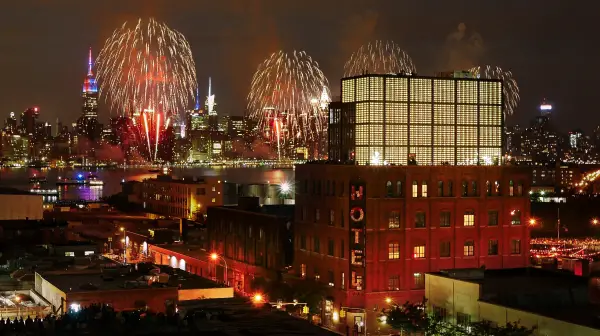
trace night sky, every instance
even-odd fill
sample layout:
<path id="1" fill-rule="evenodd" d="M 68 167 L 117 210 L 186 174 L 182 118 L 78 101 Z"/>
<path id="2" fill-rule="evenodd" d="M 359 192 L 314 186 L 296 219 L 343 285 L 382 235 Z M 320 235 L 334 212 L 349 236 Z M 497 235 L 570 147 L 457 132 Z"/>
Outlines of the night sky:
<path id="1" fill-rule="evenodd" d="M 183 33 L 190 42 L 195 58 L 201 92 L 206 92 L 210 75 L 219 113 L 241 115 L 245 107 L 245 99 L 252 75 L 261 61 L 276 50 L 304 50 L 318 61 L 329 80 L 334 95 L 339 94 L 339 83 L 345 61 L 361 45 L 375 39 L 392 39 L 411 55 L 420 74 L 431 74 L 461 65 L 497 65 L 512 71 L 521 89 L 521 102 L 509 124 L 526 123 L 538 112 L 536 107 L 545 96 L 555 105 L 554 118 L 562 131 L 580 127 L 589 132 L 600 120 L 597 104 L 600 88 L 598 83 L 600 51 L 597 34 L 600 30 L 600 6 L 593 1 L 539 0 L 466 1 L 452 0 L 425 0 L 413 1 L 391 0 L 369 1 L 347 0 L 163 0 L 98 0 L 94 1 L 56 0 L 0 0 L 0 118 L 4 118 L 12 111 L 19 113 L 27 107 L 36 105 L 41 108 L 41 119 L 54 123 L 57 117 L 66 122 L 74 121 L 81 112 L 81 87 L 86 72 L 88 47 L 92 47 L 96 54 L 112 31 L 126 21 L 152 17 Z M 483 42 L 481 48 L 473 49 L 465 45 L 465 50 L 451 50 L 447 42 L 454 37 L 461 22 L 466 26 L 466 37 L 479 33 Z M 110 113 L 107 106 L 101 106 L 101 120 L 106 120 Z"/>

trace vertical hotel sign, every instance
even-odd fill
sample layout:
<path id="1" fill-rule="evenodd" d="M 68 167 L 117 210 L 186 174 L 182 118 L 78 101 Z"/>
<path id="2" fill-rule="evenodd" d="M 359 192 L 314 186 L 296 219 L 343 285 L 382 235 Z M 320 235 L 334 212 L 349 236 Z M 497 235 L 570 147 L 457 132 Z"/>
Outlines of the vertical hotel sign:
<path id="1" fill-rule="evenodd" d="M 357 290 L 363 290 L 365 281 L 365 250 L 366 228 L 366 185 L 364 181 L 350 182 L 350 197 L 349 204 L 350 212 L 349 216 L 350 220 L 350 252 L 351 288 Z"/>

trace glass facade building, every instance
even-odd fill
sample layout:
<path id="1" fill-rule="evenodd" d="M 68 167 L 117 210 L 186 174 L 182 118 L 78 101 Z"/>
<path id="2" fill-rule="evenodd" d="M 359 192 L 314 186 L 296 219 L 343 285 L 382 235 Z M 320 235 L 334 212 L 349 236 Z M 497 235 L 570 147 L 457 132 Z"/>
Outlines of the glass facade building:
<path id="1" fill-rule="evenodd" d="M 341 161 L 353 160 L 358 164 L 388 164 L 405 165 L 414 160 L 419 165 L 486 165 L 499 164 L 503 150 L 502 131 L 503 124 L 502 97 L 502 81 L 452 76 L 446 77 L 426 77 L 400 74 L 367 75 L 341 79 L 341 102 L 330 103 L 329 146 L 329 159 Z"/>

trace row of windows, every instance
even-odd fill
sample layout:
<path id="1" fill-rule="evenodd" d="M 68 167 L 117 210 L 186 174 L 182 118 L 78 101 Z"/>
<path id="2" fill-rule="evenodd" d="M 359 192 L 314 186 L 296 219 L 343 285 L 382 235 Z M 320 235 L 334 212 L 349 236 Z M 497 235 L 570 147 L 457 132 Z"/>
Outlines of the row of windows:
<path id="1" fill-rule="evenodd" d="M 388 229 L 395 229 L 400 228 L 400 211 L 394 210 L 389 213 L 388 218 Z M 441 211 L 439 217 L 438 227 L 451 227 L 451 211 Z M 472 210 L 466 210 L 463 215 L 463 226 L 467 227 L 471 227 L 475 225 L 475 212 Z M 425 212 L 417 211 L 414 218 L 414 228 L 426 228 L 426 216 Z M 487 226 L 498 226 L 499 220 L 499 215 L 497 210 L 488 210 L 488 219 Z M 510 213 L 510 225 L 521 225 L 521 219 L 522 215 L 520 210 L 512 210 Z"/>
<path id="2" fill-rule="evenodd" d="M 342 81 L 342 102 L 377 100 L 383 100 L 385 90 L 385 101 L 408 101 L 410 92 L 410 100 L 415 102 L 458 103 L 475 103 L 497 105 L 502 104 L 502 88 L 500 82 L 489 82 L 466 80 L 458 81 L 450 79 L 406 78 L 385 78 L 385 89 L 383 77 L 364 77 L 356 79 Z"/>
<path id="3" fill-rule="evenodd" d="M 388 242 L 388 260 L 395 260 L 400 259 L 400 242 Z M 452 255 L 451 241 L 441 241 L 439 249 L 439 257 L 451 257 Z M 463 244 L 463 256 L 468 257 L 475 256 L 475 245 L 474 240 L 466 240 Z M 487 256 L 495 256 L 499 255 L 499 244 L 497 239 L 490 239 L 488 242 Z M 426 245 L 415 245 L 413 248 L 413 252 L 412 259 L 422 259 L 426 258 Z M 510 242 L 510 255 L 517 255 L 521 254 L 521 239 L 512 239 Z"/>
<path id="4" fill-rule="evenodd" d="M 321 282 L 326 282 L 330 287 L 334 287 L 339 286 L 339 288 L 344 289 L 346 288 L 346 275 L 344 272 L 340 272 L 338 279 L 340 280 L 337 283 L 335 274 L 333 270 L 328 270 L 326 279 L 321 279 L 321 274 L 320 270 L 318 266 L 313 266 L 313 274 L 314 280 Z M 363 276 L 354 271 L 351 272 L 350 286 L 359 290 L 363 290 Z M 300 274 L 302 278 L 307 278 L 307 264 L 300 264 Z"/>
<path id="5" fill-rule="evenodd" d="M 436 143 L 434 147 L 431 142 L 431 126 L 412 126 L 410 137 L 410 153 L 409 146 L 406 142 L 406 132 L 399 137 L 394 136 L 388 142 L 387 133 L 385 139 L 381 138 L 381 133 L 373 132 L 373 140 L 377 141 L 376 145 L 369 140 L 370 127 L 364 124 L 365 129 L 357 133 L 355 156 L 357 163 L 361 165 L 385 163 L 399 165 L 407 165 L 414 158 L 417 165 L 445 165 L 449 164 L 464 165 L 498 165 L 502 153 L 501 145 L 494 147 L 482 147 L 476 143 L 471 145 L 454 146 L 459 141 L 448 144 L 449 139 L 444 142 Z M 464 144 L 471 144 L 470 140 L 462 133 L 460 141 Z M 491 139 L 483 140 L 480 143 L 500 143 L 500 139 Z"/>
<path id="6" fill-rule="evenodd" d="M 342 258 L 347 258 L 345 253 L 346 249 L 345 244 L 345 240 L 340 240 L 338 252 L 340 253 L 335 253 L 335 242 L 333 238 L 328 238 L 327 243 L 327 255 L 330 256 Z M 300 235 L 299 242 L 299 248 L 303 250 L 309 250 L 316 253 L 326 252 L 321 249 L 321 242 L 318 236 L 313 237 L 313 243 L 311 247 L 308 246 L 307 241 L 307 237 L 304 235 Z"/>
<path id="7" fill-rule="evenodd" d="M 476 197 L 480 196 L 479 188 L 477 181 L 470 181 L 462 180 L 460 197 Z M 419 181 L 412 181 L 411 197 L 428 197 L 428 181 L 422 181 L 419 185 Z M 444 181 L 437 181 L 437 197 L 454 197 L 453 181 L 448 181 L 446 185 Z M 494 181 L 493 184 L 489 181 L 485 181 L 485 196 L 501 196 L 501 190 L 499 181 Z M 518 182 L 515 187 L 514 181 L 510 179 L 508 187 L 508 196 L 524 196 L 524 189 L 523 182 Z M 386 181 L 386 197 L 394 197 L 398 195 L 398 189 L 395 195 L 393 186 L 391 181 Z M 397 187 L 402 185 L 397 184 Z M 398 181 L 397 183 L 402 183 Z"/>

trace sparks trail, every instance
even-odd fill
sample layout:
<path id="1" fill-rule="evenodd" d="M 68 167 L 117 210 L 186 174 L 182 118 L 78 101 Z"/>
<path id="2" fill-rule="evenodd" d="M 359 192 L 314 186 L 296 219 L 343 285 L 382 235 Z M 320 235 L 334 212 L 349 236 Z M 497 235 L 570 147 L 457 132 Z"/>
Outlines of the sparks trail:
<path id="1" fill-rule="evenodd" d="M 171 117 L 183 113 L 189 102 L 194 96 L 197 84 L 195 67 L 189 43 L 182 34 L 153 19 L 145 21 L 139 19 L 134 26 L 125 23 L 108 38 L 98 57 L 97 77 L 101 84 L 100 92 L 111 105 L 111 109 L 124 116 L 132 118 L 141 136 L 147 144 L 148 158 L 156 161 L 161 128 L 168 127 Z"/>
<path id="2" fill-rule="evenodd" d="M 280 158 L 282 154 L 282 147 L 288 148 L 294 145 L 308 145 L 322 142 L 325 138 L 327 127 L 327 108 L 330 101 L 330 93 L 327 80 L 317 63 L 303 51 L 288 54 L 282 51 L 274 53 L 259 66 L 252 79 L 250 91 L 247 98 L 247 105 L 250 116 L 258 121 L 260 129 L 263 134 L 277 150 Z"/>
<path id="3" fill-rule="evenodd" d="M 344 67 L 344 76 L 349 77 L 363 74 L 365 71 L 372 74 L 379 74 L 402 73 L 408 72 L 412 73 L 416 72 L 416 68 L 410 56 L 393 41 L 385 41 L 377 40 L 366 45 L 361 46 L 350 58 L 346 63 Z"/>
<path id="4" fill-rule="evenodd" d="M 472 68 L 468 71 L 481 78 L 490 79 L 501 79 L 503 82 L 503 96 L 504 104 L 503 108 L 505 116 L 513 115 L 516 108 L 520 100 L 519 88 L 517 83 L 513 76 L 511 71 L 504 71 L 501 67 L 488 65 L 486 66 L 480 66 Z"/>

